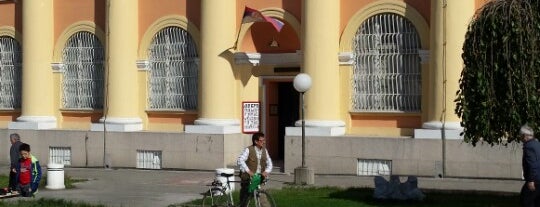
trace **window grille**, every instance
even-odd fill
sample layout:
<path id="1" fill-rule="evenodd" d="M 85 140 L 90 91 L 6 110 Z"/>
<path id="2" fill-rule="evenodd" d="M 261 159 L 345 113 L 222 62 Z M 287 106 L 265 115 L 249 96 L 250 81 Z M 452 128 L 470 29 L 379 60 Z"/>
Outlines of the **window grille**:
<path id="1" fill-rule="evenodd" d="M 81 109 L 101 109 L 103 106 L 104 53 L 103 48 L 97 37 L 93 34 L 89 32 L 78 32 L 69 38 L 63 52 L 63 63 L 64 67 L 63 82 L 63 105 L 66 108 Z"/>
<path id="2" fill-rule="evenodd" d="M 195 43 L 187 31 L 177 27 L 167 27 L 156 34 L 149 49 L 149 65 L 150 69 L 149 82 L 149 107 L 152 109 L 169 109 L 192 110 L 197 109 L 198 77 L 199 61 Z"/>
<path id="3" fill-rule="evenodd" d="M 137 168 L 152 169 L 161 169 L 162 152 L 160 151 L 141 150 L 137 150 Z"/>
<path id="4" fill-rule="evenodd" d="M 387 175 L 391 175 L 392 164 L 392 160 L 387 160 L 367 159 L 358 159 L 357 171 L 357 175 L 364 176 L 376 176 Z"/>
<path id="5" fill-rule="evenodd" d="M 49 147 L 49 162 L 52 163 L 60 164 L 67 165 L 65 166 L 71 165 L 71 148 L 69 147 Z"/>
<path id="6" fill-rule="evenodd" d="M 353 85 L 352 104 L 353 111 L 386 112 L 415 112 L 420 111 L 421 105 L 421 66 L 419 53 L 420 45 L 419 36 L 414 25 L 402 16 L 395 14 L 386 13 L 372 16 L 364 22 L 357 31 L 354 41 L 355 62 L 354 67 L 352 85 Z"/>
<path id="7" fill-rule="evenodd" d="M 22 55 L 19 43 L 15 39 L 11 37 L 5 36 L 0 36 L 0 109 L 11 109 L 20 108 L 21 104 L 21 79 L 22 69 L 21 65 L 22 61 Z"/>

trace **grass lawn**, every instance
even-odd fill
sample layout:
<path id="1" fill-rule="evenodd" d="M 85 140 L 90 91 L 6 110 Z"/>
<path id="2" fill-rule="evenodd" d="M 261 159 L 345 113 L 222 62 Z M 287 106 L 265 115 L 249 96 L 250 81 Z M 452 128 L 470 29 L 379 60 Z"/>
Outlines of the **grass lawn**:
<path id="1" fill-rule="evenodd" d="M 60 206 L 65 207 L 105 207 L 102 205 L 92 205 L 80 202 L 74 202 L 68 201 L 61 199 L 47 199 L 41 198 L 39 199 L 25 199 L 13 201 L 0 201 L 0 207 L 52 207 L 56 207 Z"/>
<path id="2" fill-rule="evenodd" d="M 0 207 L 8 207 L 6 206 L 13 207 L 55 207 L 59 206 L 68 207 L 103 207 L 103 205 L 92 205 L 80 202 L 73 202 L 60 199 L 43 199 L 45 198 L 35 199 L 30 198 L 26 199 L 16 199 L 16 200 L 7 198 L 9 199 L 0 200 Z M 69 176 L 65 176 L 64 183 L 67 189 L 74 188 L 73 184 L 77 182 L 86 181 L 86 180 L 77 179 L 73 179 Z M 9 177 L 6 175 L 0 175 L 0 188 L 7 187 L 9 182 Z M 46 176 L 43 176 L 40 182 L 40 188 L 44 188 L 46 185 Z"/>
<path id="3" fill-rule="evenodd" d="M 363 188 L 351 188 L 345 189 L 333 187 L 324 187 L 320 188 L 310 187 L 286 187 L 280 190 L 269 190 L 275 201 L 278 207 L 382 207 L 458 207 L 504 207 L 519 206 L 519 194 L 513 194 L 488 193 L 472 192 L 442 192 L 438 191 L 426 192 L 426 199 L 420 202 L 406 201 L 381 201 L 372 199 L 373 189 Z M 55 206 L 74 207 L 101 207 L 104 205 L 92 205 L 84 203 L 77 203 L 60 199 L 34 199 L 0 200 L 0 207 L 8 206 L 13 207 L 51 207 Z M 73 183 L 85 180 L 75 180 L 66 175 L 65 188 L 73 188 Z M 0 187 L 8 186 L 8 177 L 5 175 L 0 175 Z M 169 205 L 172 207 L 177 206 L 192 206 L 195 204 L 200 204 L 201 200 L 196 200 L 189 203 Z M 46 186 L 46 178 L 43 178 L 40 187 Z M 238 202 L 238 192 L 235 192 L 234 197 L 236 202 Z"/>
<path id="4" fill-rule="evenodd" d="M 496 207 L 504 207 L 519 206 L 519 194 L 506 194 L 471 192 L 427 192 L 425 201 L 412 202 L 414 201 L 381 201 L 372 199 L 373 189 L 361 188 L 354 188 L 344 189 L 332 187 L 316 188 L 292 187 L 288 187 L 281 190 L 269 190 L 274 199 L 278 207 L 358 207 L 400 207 L 404 206 L 411 207 Z M 186 204 L 170 205 L 173 206 L 189 206 L 200 203 L 200 199 Z M 236 192 L 235 201 L 239 198 Z"/>

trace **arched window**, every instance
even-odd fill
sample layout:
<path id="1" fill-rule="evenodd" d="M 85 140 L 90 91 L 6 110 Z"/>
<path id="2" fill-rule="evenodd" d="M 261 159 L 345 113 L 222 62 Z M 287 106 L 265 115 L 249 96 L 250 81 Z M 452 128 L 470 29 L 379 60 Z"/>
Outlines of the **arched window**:
<path id="1" fill-rule="evenodd" d="M 21 71 L 22 55 L 20 47 L 18 42 L 14 38 L 7 36 L 0 36 L 0 109 L 11 109 L 20 108 L 21 104 L 21 77 L 22 73 Z"/>
<path id="2" fill-rule="evenodd" d="M 63 51 L 63 63 L 64 67 L 63 82 L 63 104 L 64 108 L 73 109 L 99 109 L 103 108 L 103 104 L 104 54 L 103 48 L 98 38 L 93 33 L 82 31 L 84 32 L 78 32 L 71 36 L 68 40 Z"/>
<path id="3" fill-rule="evenodd" d="M 402 16 L 391 13 L 386 13 L 373 16 L 366 20 L 357 31 L 354 41 L 355 60 L 352 85 L 353 92 L 352 97 L 353 111 L 381 112 L 418 112 L 421 108 L 421 68 L 420 57 L 418 53 L 421 46 L 418 33 L 413 24 Z"/>
<path id="4" fill-rule="evenodd" d="M 150 46 L 149 57 L 149 66 L 150 70 L 149 81 L 149 107 L 152 109 L 185 110 L 195 110 L 197 107 L 198 79 L 199 61 L 195 43 L 188 32 L 178 27 L 167 27 L 157 33 L 154 37 Z"/>

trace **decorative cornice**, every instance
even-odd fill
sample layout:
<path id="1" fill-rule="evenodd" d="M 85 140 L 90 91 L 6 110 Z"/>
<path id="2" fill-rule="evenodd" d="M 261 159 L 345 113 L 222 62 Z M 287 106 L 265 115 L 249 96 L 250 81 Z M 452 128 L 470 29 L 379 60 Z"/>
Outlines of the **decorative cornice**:
<path id="1" fill-rule="evenodd" d="M 355 58 L 355 56 L 353 52 L 340 52 L 338 56 L 340 65 L 350 65 L 354 64 Z M 422 65 L 423 64 L 425 64 L 429 63 L 430 59 L 430 51 L 428 50 L 418 50 L 418 54 L 421 60 Z"/>
<path id="2" fill-rule="evenodd" d="M 338 54 L 339 64 L 342 65 L 352 65 L 354 62 L 354 53 L 352 52 L 341 52 Z"/>
<path id="3" fill-rule="evenodd" d="M 148 60 L 137 60 L 136 63 L 138 70 L 144 71 L 148 71 L 149 69 L 148 64 L 149 64 Z"/>
<path id="4" fill-rule="evenodd" d="M 51 67 L 53 71 L 53 72 L 57 73 L 61 73 L 64 72 L 64 64 L 60 62 L 56 63 L 51 63 Z"/>
<path id="5" fill-rule="evenodd" d="M 293 53 L 253 53 L 237 52 L 234 54 L 235 64 L 249 64 L 253 66 L 265 65 L 286 66 L 296 65 L 300 65 L 301 61 L 301 55 L 299 52 Z"/>

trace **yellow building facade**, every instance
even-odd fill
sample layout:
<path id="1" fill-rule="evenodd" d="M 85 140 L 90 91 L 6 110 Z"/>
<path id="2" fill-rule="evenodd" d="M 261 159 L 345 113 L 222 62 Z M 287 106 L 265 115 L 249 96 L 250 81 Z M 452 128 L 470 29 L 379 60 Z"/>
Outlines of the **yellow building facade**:
<path id="1" fill-rule="evenodd" d="M 410 0 L 311 2 L 294 1 L 287 3 L 279 1 L 233 1 L 207 2 L 165 1 L 158 4 L 151 1 L 71 1 L 53 0 L 34 4 L 2 0 L 2 37 L 18 45 L 20 62 L 17 70 L 28 71 L 13 79 L 22 83 L 12 96 L 21 97 L 20 105 L 2 110 L 2 128 L 71 129 L 89 130 L 93 125 L 105 122 L 118 127 L 118 131 L 185 131 L 188 125 L 199 124 L 236 126 L 240 125 L 241 101 L 267 101 L 263 95 L 274 91 L 260 91 L 265 82 L 289 82 L 296 73 L 304 72 L 313 77 L 313 87 L 306 95 L 308 126 L 344 127 L 337 134 L 401 136 L 413 136 L 412 129 L 440 126 L 443 119 L 450 127 L 457 128 L 459 120 L 453 113 L 453 96 L 441 93 L 454 94 L 459 76 L 461 47 L 467 25 L 475 11 L 483 4 L 482 0 L 457 2 Z M 359 98 L 354 96 L 354 68 L 361 60 L 353 59 L 363 55 L 356 51 L 359 30 L 377 17 L 389 19 L 383 27 L 391 27 L 404 21 L 417 36 L 415 56 L 420 59 L 419 77 L 420 103 L 407 103 L 417 105 L 410 109 L 399 106 L 352 106 Z M 149 63 L 151 47 L 159 32 L 172 27 L 185 32 L 192 42 L 198 65 L 196 106 L 150 106 L 151 87 L 148 82 L 152 67 Z M 83 32 L 96 39 L 101 59 L 94 62 L 94 68 L 101 68 L 98 87 L 102 94 L 95 100 L 101 102 L 95 106 L 66 106 L 67 89 L 63 86 L 68 40 Z M 285 26 L 281 32 L 273 31 L 268 23 L 240 24 L 245 5 L 256 8 L 266 15 L 284 22 Z M 270 104 L 262 103 L 262 109 L 270 110 Z M 278 45 L 270 46 L 271 41 L 276 41 Z"/>
<path id="2" fill-rule="evenodd" d="M 311 137 L 332 137 L 338 141 L 344 137 L 386 137 L 409 139 L 439 139 L 443 136 L 460 140 L 459 118 L 454 114 L 454 100 L 462 67 L 461 52 L 468 23 L 486 0 L 336 0 L 263 0 L 78 0 L 5 0 L 0 2 L 0 53 L 1 83 L 0 128 L 39 135 L 39 131 L 61 131 L 99 134 L 103 132 L 128 133 L 176 134 L 180 136 L 218 135 L 235 139 L 249 140 L 250 129 L 266 133 L 271 156 L 287 162 L 287 138 L 300 136 L 300 97 L 293 87 L 292 82 L 296 74 L 305 73 L 312 77 L 312 88 L 305 93 L 306 136 Z M 279 32 L 269 22 L 241 23 L 246 6 L 285 24 Z M 246 113 L 246 103 L 255 103 L 259 113 Z M 235 152 L 230 152 L 222 163 L 231 164 Z M 247 119 L 259 121 L 249 125 Z"/>

